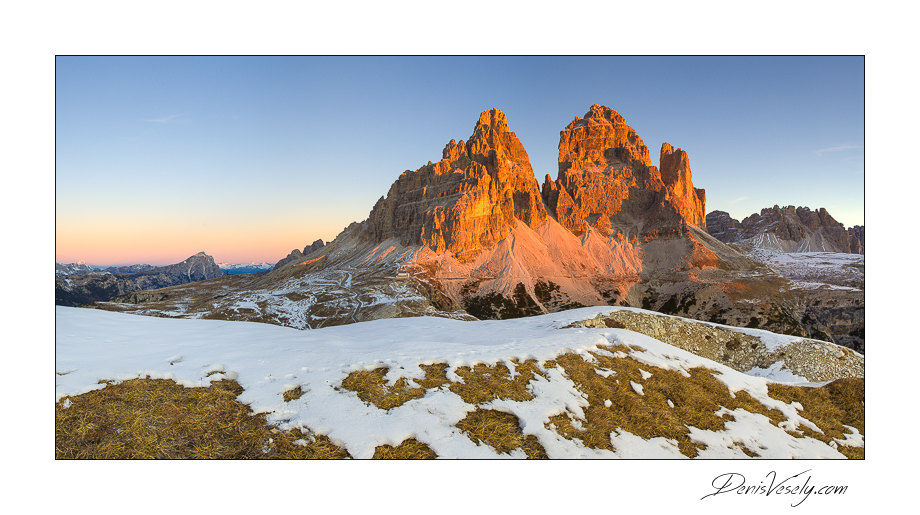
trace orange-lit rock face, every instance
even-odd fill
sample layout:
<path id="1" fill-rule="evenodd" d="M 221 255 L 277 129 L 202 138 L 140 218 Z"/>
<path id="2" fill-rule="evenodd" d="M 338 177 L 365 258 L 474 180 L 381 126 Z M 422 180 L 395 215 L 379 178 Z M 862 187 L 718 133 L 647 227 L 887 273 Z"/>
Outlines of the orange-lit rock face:
<path id="1" fill-rule="evenodd" d="M 660 155 L 660 169 L 661 177 L 668 191 L 667 197 L 680 219 L 689 224 L 705 228 L 705 190 L 694 188 L 692 182 L 692 176 L 687 153 L 681 149 L 674 149 L 669 143 L 663 143 Z"/>
<path id="2" fill-rule="evenodd" d="M 471 257 L 483 249 L 492 247 L 506 236 L 516 218 L 531 227 L 540 226 L 546 219 L 546 213 L 527 153 L 514 133 L 509 131 L 505 114 L 499 110 L 493 109 L 482 113 L 468 142 L 451 140 L 442 151 L 442 160 L 402 174 L 391 187 L 386 197 L 380 199 L 374 207 L 367 222 L 370 233 L 378 242 L 393 236 L 408 245 L 424 245 L 439 253 L 447 251 L 462 256 Z"/>
<path id="3" fill-rule="evenodd" d="M 705 227 L 705 191 L 693 187 L 687 153 L 666 143 L 661 148 L 661 170 L 651 165 L 648 148 L 637 134 L 615 110 L 594 104 L 582 120 L 577 118 L 560 133 L 558 178 L 552 182 L 548 175 L 542 191 L 543 200 L 562 225 L 577 235 L 592 227 L 605 235 L 620 232 L 630 235 L 642 234 L 687 224 Z"/>

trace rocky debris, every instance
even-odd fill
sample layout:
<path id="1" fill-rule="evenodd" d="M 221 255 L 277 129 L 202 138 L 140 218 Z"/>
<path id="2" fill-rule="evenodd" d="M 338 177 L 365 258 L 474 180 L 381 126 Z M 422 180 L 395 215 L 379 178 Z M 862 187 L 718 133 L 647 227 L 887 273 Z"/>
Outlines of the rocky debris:
<path id="1" fill-rule="evenodd" d="M 859 225 L 848 230 L 838 222 L 823 208 L 813 211 L 809 208 L 791 206 L 781 207 L 777 205 L 770 208 L 766 208 L 745 218 L 740 223 L 721 211 L 715 211 L 707 215 L 707 220 L 713 220 L 717 225 L 713 228 L 709 228 L 710 233 L 724 243 L 738 243 L 748 248 L 764 248 L 786 252 L 820 252 L 864 253 L 864 228 Z"/>
<path id="2" fill-rule="evenodd" d="M 510 133 L 505 114 L 497 108 L 482 112 L 470 138 L 465 142 L 451 140 L 443 149 L 441 161 L 423 166 L 415 171 L 406 171 L 394 182 L 386 196 L 376 203 L 365 224 L 370 237 L 377 243 L 394 237 L 404 245 L 426 246 L 438 253 L 448 252 L 469 260 L 484 249 L 492 248 L 507 235 L 517 218 L 532 228 L 541 225 L 546 218 L 546 213 L 527 154 L 514 132 Z"/>
<path id="3" fill-rule="evenodd" d="M 625 310 L 616 310 L 607 315 L 602 314 L 578 324 L 584 327 L 605 328 L 620 328 L 641 333 L 743 372 L 755 369 L 784 368 L 810 382 L 830 381 L 847 377 L 865 377 L 865 357 L 847 348 L 831 343 L 804 338 L 782 346 L 769 345 L 757 336 L 733 329 L 661 315 L 655 315 Z"/>
<path id="4" fill-rule="evenodd" d="M 594 228 L 606 236 L 617 233 L 642 236 L 673 232 L 683 225 L 692 225 L 705 228 L 705 191 L 693 187 L 687 153 L 666 143 L 662 145 L 660 155 L 661 170 L 651 165 L 648 148 L 632 127 L 626 124 L 622 116 L 611 108 L 594 104 L 582 120 L 577 118 L 560 133 L 558 178 L 554 181 L 547 175 L 542 188 L 542 197 L 550 212 L 565 228 L 579 236 L 589 228 Z"/>
<path id="5" fill-rule="evenodd" d="M 56 278 L 55 304 L 59 305 L 76 306 L 96 301 L 104 301 L 136 291 L 159 288 L 219 277 L 225 275 L 211 257 L 203 252 L 199 252 L 180 263 L 159 267 L 141 272 L 131 273 L 80 274 Z"/>

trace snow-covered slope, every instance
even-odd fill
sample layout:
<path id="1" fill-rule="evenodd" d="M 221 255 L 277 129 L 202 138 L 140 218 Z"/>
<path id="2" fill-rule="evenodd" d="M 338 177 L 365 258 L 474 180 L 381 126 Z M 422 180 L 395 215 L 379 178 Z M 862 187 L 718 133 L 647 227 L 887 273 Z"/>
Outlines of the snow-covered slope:
<path id="1" fill-rule="evenodd" d="M 683 457 L 675 440 L 661 437 L 644 439 L 622 429 L 610 433 L 611 450 L 588 446 L 576 438 L 568 438 L 550 423 L 550 417 L 566 415 L 574 428 L 583 422 L 590 401 L 561 365 L 548 361 L 574 354 L 593 364 L 601 357 L 628 358 L 643 368 L 628 395 L 647 395 L 642 383 L 654 374 L 673 370 L 688 378 L 702 369 L 728 388 L 732 398 L 743 391 L 766 408 L 781 414 L 785 420 L 773 424 L 766 416 L 741 409 L 717 409 L 715 415 L 729 418 L 721 431 L 687 426 L 687 436 L 701 446 L 699 457 L 746 457 L 744 449 L 756 449 L 759 456 L 777 458 L 843 458 L 834 445 L 801 434 L 801 429 L 821 433 L 819 428 L 800 414 L 801 404 L 777 400 L 768 394 L 769 378 L 750 376 L 649 337 L 626 329 L 571 327 L 572 323 L 616 310 L 610 307 L 584 308 L 523 319 L 469 322 L 429 317 L 387 319 L 308 331 L 256 323 L 148 317 L 58 306 L 56 313 L 56 396 L 58 400 L 105 387 L 99 380 L 125 380 L 143 376 L 172 379 L 185 386 L 204 386 L 224 378 L 237 380 L 244 390 L 239 399 L 284 429 L 303 427 L 325 435 L 357 458 L 369 458 L 379 444 L 397 445 L 411 436 L 428 445 L 441 458 L 524 457 L 522 450 L 498 454 L 491 446 L 477 444 L 455 425 L 475 409 L 490 409 L 516 415 L 524 434 L 535 436 L 550 458 Z M 426 374 L 421 366 L 444 363 L 448 381 L 464 382 L 456 373 L 464 365 L 504 363 L 515 377 L 515 364 L 536 359 L 540 372 L 527 385 L 531 400 L 521 401 L 497 398 L 487 402 L 469 403 L 448 388 L 428 388 L 424 395 L 385 411 L 361 400 L 355 392 L 342 388 L 343 381 L 351 372 L 385 367 L 391 385 L 402 376 L 413 382 Z M 283 394 L 298 387 L 304 392 L 301 398 L 286 403 Z M 598 364 L 597 375 L 618 382 L 615 372 Z M 791 342 L 797 338 L 773 335 L 773 346 Z M 847 441 L 863 441 L 857 433 Z M 759 375 L 770 375 L 771 371 L 755 371 Z"/>

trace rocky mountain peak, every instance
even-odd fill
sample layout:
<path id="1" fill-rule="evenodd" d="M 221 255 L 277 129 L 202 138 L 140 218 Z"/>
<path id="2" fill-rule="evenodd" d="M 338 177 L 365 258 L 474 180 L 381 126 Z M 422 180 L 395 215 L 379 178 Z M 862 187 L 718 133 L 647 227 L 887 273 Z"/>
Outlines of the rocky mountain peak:
<path id="1" fill-rule="evenodd" d="M 442 151 L 442 159 L 401 175 L 391 187 L 386 197 L 379 199 L 364 226 L 376 242 L 395 237 L 405 244 L 430 246 L 437 253 L 446 252 L 469 257 L 486 248 L 490 248 L 505 237 L 517 219 L 534 228 L 546 220 L 546 213 L 527 153 L 514 133 L 509 130 L 506 114 L 497 109 L 491 109 L 481 113 L 470 137 L 465 141 L 450 140 Z"/>
<path id="2" fill-rule="evenodd" d="M 474 137 L 481 134 L 489 131 L 508 132 L 509 130 L 506 116 L 504 112 L 495 108 L 493 108 L 482 112 L 478 121 L 474 129 Z"/>
<path id="3" fill-rule="evenodd" d="M 322 239 L 317 239 L 312 243 L 304 248 L 302 252 L 304 256 L 309 254 L 320 249 L 324 248 L 326 244 Z"/>
<path id="4" fill-rule="evenodd" d="M 648 148 L 632 127 L 626 124 L 625 119 L 613 109 L 594 103 L 582 119 L 577 118 L 560 133 L 559 154 L 559 171 L 561 175 L 569 169 L 584 169 L 590 167 L 604 167 L 614 165 L 629 165 L 636 162 L 647 167 L 651 166 Z"/>
<path id="5" fill-rule="evenodd" d="M 687 225 L 705 227 L 705 190 L 693 188 L 688 153 L 665 142 L 661 149 L 661 170 L 651 165 L 648 148 L 636 132 L 619 113 L 605 106 L 594 104 L 581 120 L 578 116 L 560 133 L 558 178 L 552 182 L 548 175 L 542 190 L 544 202 L 562 225 L 579 236 L 592 226 L 606 235 L 618 232 L 629 234 L 657 234 L 661 231 L 669 232 Z"/>
<path id="6" fill-rule="evenodd" d="M 583 118 L 576 117 L 564 130 L 571 130 L 578 127 L 583 127 L 591 125 L 625 125 L 625 119 L 616 111 L 608 107 L 598 104 L 593 104 Z"/>

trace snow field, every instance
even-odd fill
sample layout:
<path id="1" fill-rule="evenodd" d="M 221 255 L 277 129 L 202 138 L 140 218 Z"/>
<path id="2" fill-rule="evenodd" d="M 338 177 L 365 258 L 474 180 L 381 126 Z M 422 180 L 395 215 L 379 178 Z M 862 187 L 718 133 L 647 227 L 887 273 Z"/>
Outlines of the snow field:
<path id="1" fill-rule="evenodd" d="M 467 322 L 431 317 L 389 319 L 307 331 L 256 323 L 148 317 L 86 309 L 56 307 L 56 400 L 104 387 L 102 379 L 120 381 L 138 377 L 171 379 L 186 387 L 206 386 L 223 378 L 234 379 L 245 389 L 238 399 L 283 429 L 306 427 L 329 438 L 356 458 L 370 458 L 379 444 L 396 445 L 413 436 L 443 458 L 523 458 L 521 449 L 502 455 L 487 445 L 477 445 L 454 425 L 478 407 L 515 414 L 525 435 L 534 435 L 551 458 L 683 457 L 674 441 L 663 438 L 644 439 L 622 430 L 610 434 L 615 451 L 589 448 L 546 427 L 551 416 L 567 413 L 578 425 L 589 402 L 560 366 L 542 369 L 546 377 L 537 376 L 527 385 L 534 398 L 525 402 L 500 399 L 474 406 L 447 389 L 428 390 L 425 395 L 385 411 L 360 400 L 356 393 L 341 388 L 342 381 L 351 371 L 389 367 L 385 380 L 392 384 L 401 377 L 420 379 L 425 375 L 419 364 L 446 363 L 448 380 L 462 382 L 455 372 L 459 366 L 504 363 L 515 376 L 513 360 L 546 362 L 568 352 L 593 359 L 589 352 L 626 358 L 624 351 L 611 352 L 601 346 L 619 344 L 631 347 L 628 357 L 648 366 L 678 371 L 687 377 L 689 368 L 706 367 L 733 393 L 743 390 L 769 408 L 778 409 L 787 419 L 779 429 L 762 416 L 735 409 L 724 431 L 705 431 L 688 427 L 692 438 L 710 446 L 700 457 L 745 457 L 731 442 L 743 441 L 749 449 L 762 449 L 762 456 L 791 458 L 844 457 L 834 448 L 811 438 L 797 438 L 788 433 L 801 426 L 821 431 L 798 413 L 802 407 L 772 399 L 766 393 L 770 379 L 742 373 L 641 334 L 621 329 L 563 327 L 619 308 L 595 307 L 514 320 Z M 283 393 L 300 386 L 303 396 L 285 403 Z M 838 443 L 861 443 L 859 432 Z M 643 394 L 641 381 L 632 385 L 637 394 Z M 642 370 L 642 381 L 653 375 Z"/>

